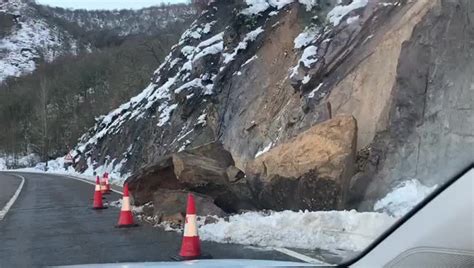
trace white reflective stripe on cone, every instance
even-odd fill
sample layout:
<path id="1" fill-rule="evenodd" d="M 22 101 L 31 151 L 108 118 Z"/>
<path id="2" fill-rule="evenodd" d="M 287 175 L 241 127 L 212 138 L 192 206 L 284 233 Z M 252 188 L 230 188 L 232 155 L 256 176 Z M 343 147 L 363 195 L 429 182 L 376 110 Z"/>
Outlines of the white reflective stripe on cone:
<path id="1" fill-rule="evenodd" d="M 196 215 L 186 215 L 186 221 L 184 231 L 184 236 L 190 237 L 194 237 L 198 236 L 197 224 Z"/>
<path id="2" fill-rule="evenodd" d="M 131 211 L 130 202 L 130 197 L 123 197 L 122 203 L 122 207 L 121 210 L 124 211 Z"/>
<path id="3" fill-rule="evenodd" d="M 100 191 L 101 190 L 101 186 L 96 184 L 95 189 L 95 191 Z"/>
<path id="4" fill-rule="evenodd" d="M 100 185 L 100 189 L 103 190 L 107 190 L 107 189 L 106 185 Z"/>

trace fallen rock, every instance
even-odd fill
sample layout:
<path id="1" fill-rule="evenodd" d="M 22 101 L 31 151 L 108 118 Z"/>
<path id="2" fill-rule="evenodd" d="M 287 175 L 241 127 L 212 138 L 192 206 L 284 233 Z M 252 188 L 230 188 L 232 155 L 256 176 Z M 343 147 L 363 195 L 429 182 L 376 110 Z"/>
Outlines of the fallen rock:
<path id="1" fill-rule="evenodd" d="M 138 206 L 153 201 L 153 196 L 155 192 L 161 189 L 168 189 L 172 190 L 183 189 L 186 187 L 178 181 L 174 172 L 174 168 L 172 158 L 171 156 L 166 156 L 154 163 L 142 168 L 132 176 L 125 181 L 129 184 L 129 187 L 132 197 L 134 205 Z"/>
<path id="2" fill-rule="evenodd" d="M 339 116 L 308 129 L 289 141 L 270 150 L 248 164 L 246 172 L 250 182 L 257 193 L 259 202 L 264 208 L 280 210 L 290 209 L 295 210 L 303 209 L 320 210 L 344 209 L 347 192 L 351 177 L 354 173 L 355 167 L 356 134 L 357 128 L 355 119 L 351 116 Z"/>
<path id="3" fill-rule="evenodd" d="M 244 172 L 237 168 L 238 167 L 233 166 L 229 166 L 226 171 L 227 176 L 230 182 L 236 182 L 240 180 L 245 177 L 245 176 Z"/>
<path id="4" fill-rule="evenodd" d="M 160 189 L 154 193 L 153 201 L 154 207 L 153 216 L 157 216 L 160 221 L 165 221 L 176 224 L 182 224 L 186 214 L 186 209 L 188 192 L 181 190 L 174 190 Z M 225 216 L 226 214 L 224 211 L 214 204 L 214 200 L 211 197 L 197 193 L 193 193 L 196 203 L 197 215 L 202 216 L 214 215 L 217 216 Z"/>
<path id="5" fill-rule="evenodd" d="M 207 195 L 212 198 L 213 203 L 217 204 L 219 207 L 228 212 L 236 212 L 242 209 L 251 209 L 256 208 L 252 199 L 253 196 L 246 182 L 239 182 L 245 175 L 242 171 L 235 167 L 231 154 L 223 148 L 222 144 L 214 142 L 167 156 L 153 164 L 143 168 L 133 176 L 127 179 L 135 205 L 140 205 L 152 201 L 156 201 L 154 196 L 158 193 L 164 190 L 172 190 L 191 191 Z"/>

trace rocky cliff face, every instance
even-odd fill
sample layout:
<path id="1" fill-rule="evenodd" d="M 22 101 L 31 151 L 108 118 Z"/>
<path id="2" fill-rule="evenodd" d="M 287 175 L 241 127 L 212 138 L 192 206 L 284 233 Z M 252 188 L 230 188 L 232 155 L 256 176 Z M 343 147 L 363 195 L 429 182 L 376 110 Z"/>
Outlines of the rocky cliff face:
<path id="1" fill-rule="evenodd" d="M 211 186 L 218 185 L 249 206 L 277 209 L 332 209 L 352 207 L 372 209 L 372 202 L 387 192 L 394 182 L 415 177 L 428 184 L 440 183 L 456 172 L 458 167 L 473 160 L 472 100 L 473 96 L 471 71 L 472 37 L 472 4 L 466 0 L 380 1 L 376 0 L 330 1 L 247 1 L 214 1 L 173 48 L 165 63 L 156 71 L 151 84 L 140 94 L 110 113 L 88 133 L 84 135 L 76 149 L 83 161 L 76 167 L 82 171 L 88 166 L 114 166 L 124 172 L 134 172 L 147 164 L 137 175 L 159 170 L 172 177 L 172 187 L 161 184 L 162 176 L 134 176 L 128 181 L 146 189 L 147 201 L 152 199 L 152 192 L 158 189 L 187 189 L 218 197 Z M 170 155 L 204 145 L 218 140 L 233 158 L 229 164 L 246 174 L 237 191 L 230 176 L 222 174 L 220 183 L 206 181 L 197 185 L 182 184 L 170 159 Z M 327 135 L 309 135 L 314 128 L 333 124 L 342 117 L 354 118 L 351 127 L 340 127 L 340 132 Z M 281 165 L 284 155 L 301 157 L 287 160 L 295 166 L 285 170 Z M 221 200 L 221 207 L 228 208 L 228 200 Z"/>

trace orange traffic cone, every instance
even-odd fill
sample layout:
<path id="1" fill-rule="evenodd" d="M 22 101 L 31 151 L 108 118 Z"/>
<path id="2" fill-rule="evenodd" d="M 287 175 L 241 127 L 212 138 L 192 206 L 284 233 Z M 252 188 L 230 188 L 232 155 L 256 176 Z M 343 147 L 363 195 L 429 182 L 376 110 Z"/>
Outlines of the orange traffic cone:
<path id="1" fill-rule="evenodd" d="M 118 223 L 115 227 L 121 228 L 130 227 L 134 227 L 138 226 L 138 225 L 134 223 L 133 215 L 131 210 L 129 192 L 128 185 L 129 184 L 125 183 L 123 193 L 122 207 L 121 210 Z"/>
<path id="2" fill-rule="evenodd" d="M 201 255 L 201 251 L 200 242 L 198 234 L 195 203 L 193 195 L 190 192 L 188 195 L 187 205 L 186 218 L 184 229 L 184 233 L 181 250 L 179 255 L 183 258 L 188 260 L 193 259 L 198 259 Z"/>
<path id="3" fill-rule="evenodd" d="M 100 187 L 101 193 L 104 194 L 102 195 L 107 194 L 107 189 L 105 181 L 105 179 L 103 176 L 100 180 Z"/>
<path id="4" fill-rule="evenodd" d="M 96 183 L 95 188 L 93 205 L 93 209 L 106 209 L 108 208 L 103 206 L 102 198 L 102 194 L 101 189 L 99 176 L 97 176 L 96 179 Z"/>
<path id="5" fill-rule="evenodd" d="M 105 182 L 106 190 L 107 194 L 110 194 L 111 190 L 111 187 L 109 181 L 109 175 L 106 171 L 104 174 Z"/>

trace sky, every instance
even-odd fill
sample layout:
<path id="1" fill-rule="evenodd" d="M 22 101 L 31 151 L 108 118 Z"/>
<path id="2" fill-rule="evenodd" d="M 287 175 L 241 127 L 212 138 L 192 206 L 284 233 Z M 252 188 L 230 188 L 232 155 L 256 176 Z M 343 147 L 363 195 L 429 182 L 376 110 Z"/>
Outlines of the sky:
<path id="1" fill-rule="evenodd" d="M 56 6 L 66 8 L 95 10 L 100 9 L 138 9 L 155 5 L 158 5 L 162 3 L 181 3 L 188 2 L 188 0 L 36 0 L 36 2 L 42 4 L 52 6 Z"/>

